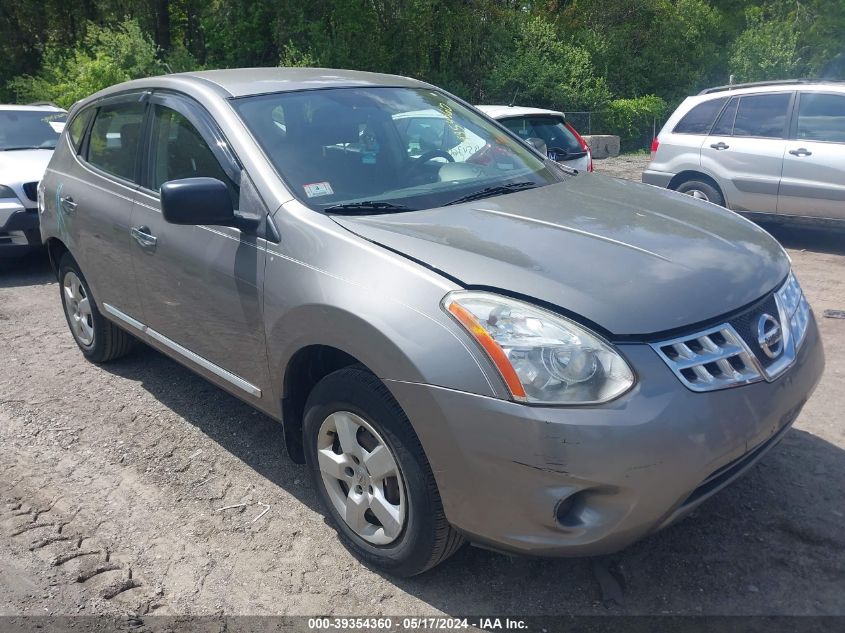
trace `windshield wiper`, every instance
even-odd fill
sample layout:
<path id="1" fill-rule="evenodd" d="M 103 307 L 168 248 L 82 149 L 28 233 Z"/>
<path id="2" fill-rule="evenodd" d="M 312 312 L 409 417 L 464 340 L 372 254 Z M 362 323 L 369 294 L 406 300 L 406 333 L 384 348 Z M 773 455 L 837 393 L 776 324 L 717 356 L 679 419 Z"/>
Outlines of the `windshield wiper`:
<path id="1" fill-rule="evenodd" d="M 387 202 L 371 201 L 364 201 L 362 202 L 346 203 L 333 205 L 322 209 L 328 213 L 353 215 L 358 214 L 362 214 L 389 213 L 401 211 L 408 211 L 413 210 L 406 206 Z"/>
<path id="2" fill-rule="evenodd" d="M 9 151 L 28 150 L 35 149 L 54 150 L 55 146 L 51 147 L 35 146 L 18 146 L 12 147 L 2 148 L 2 151 Z"/>
<path id="3" fill-rule="evenodd" d="M 485 198 L 512 193 L 518 191 L 537 187 L 536 183 L 530 181 L 526 181 L 488 187 L 461 197 L 446 203 L 442 206 L 446 206 L 483 199 Z"/>

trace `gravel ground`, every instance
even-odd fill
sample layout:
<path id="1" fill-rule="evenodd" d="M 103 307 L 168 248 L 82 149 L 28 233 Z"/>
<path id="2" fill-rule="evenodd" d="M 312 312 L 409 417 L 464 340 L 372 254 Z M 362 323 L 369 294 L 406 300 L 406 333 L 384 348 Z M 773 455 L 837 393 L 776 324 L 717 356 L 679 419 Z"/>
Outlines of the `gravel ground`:
<path id="1" fill-rule="evenodd" d="M 344 550 L 319 513 L 303 468 L 285 461 L 280 426 L 146 346 L 114 364 L 98 367 L 85 362 L 72 341 L 61 312 L 57 286 L 43 257 L 33 257 L 0 267 L 0 614 L 389 614 L 845 614 L 845 436 L 840 416 L 845 407 L 845 320 L 819 318 L 828 361 L 820 387 L 787 437 L 748 475 L 704 504 L 692 517 L 613 556 L 600 559 L 543 560 L 509 557 L 469 547 L 432 572 L 411 580 L 396 580 L 365 569 Z M 779 230 L 817 315 L 827 308 L 845 309 L 845 238 L 828 232 Z M 638 176 L 646 157 L 596 162 L 597 171 Z"/>
<path id="2" fill-rule="evenodd" d="M 598 159 L 594 160 L 594 169 L 597 173 L 601 173 L 606 175 L 640 181 L 642 172 L 644 171 L 650 160 L 650 155 L 647 153 L 629 154 L 606 159 Z"/>

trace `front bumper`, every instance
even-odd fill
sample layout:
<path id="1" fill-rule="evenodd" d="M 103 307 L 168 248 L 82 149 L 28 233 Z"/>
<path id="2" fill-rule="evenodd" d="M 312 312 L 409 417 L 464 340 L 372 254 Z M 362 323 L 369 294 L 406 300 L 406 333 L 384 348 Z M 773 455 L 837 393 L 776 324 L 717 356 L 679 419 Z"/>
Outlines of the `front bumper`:
<path id="1" fill-rule="evenodd" d="M 578 556 L 611 553 L 683 516 L 746 470 L 785 433 L 816 386 L 824 368 L 824 358 L 816 322 L 811 320 L 806 337 L 793 366 L 776 380 L 702 394 L 687 390 L 652 349 L 640 344 L 620 346 L 640 377 L 633 391 L 608 405 L 578 408 L 534 407 L 437 387 L 393 381 L 385 381 L 413 423 L 431 465 L 449 521 L 473 542 L 497 549 L 548 556 Z"/>
<path id="2" fill-rule="evenodd" d="M 652 170 L 645 170 L 642 174 L 641 178 L 643 183 L 652 185 L 667 189 L 671 181 L 674 176 L 674 174 Z"/>
<path id="3" fill-rule="evenodd" d="M 41 242 L 37 209 L 28 209 L 17 203 L 5 202 L 0 202 L 0 257 L 15 256 L 22 255 L 40 246 Z"/>

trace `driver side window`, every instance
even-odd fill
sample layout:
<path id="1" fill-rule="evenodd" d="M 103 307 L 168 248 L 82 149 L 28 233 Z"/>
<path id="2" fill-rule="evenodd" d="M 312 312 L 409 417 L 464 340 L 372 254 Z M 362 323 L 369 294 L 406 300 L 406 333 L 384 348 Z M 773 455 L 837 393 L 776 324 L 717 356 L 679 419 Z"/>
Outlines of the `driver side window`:
<path id="1" fill-rule="evenodd" d="M 232 198 L 234 208 L 238 208 L 239 191 L 237 186 L 230 179 L 197 129 L 181 114 L 169 108 L 156 104 L 153 113 L 152 168 L 151 173 L 153 190 L 159 191 L 163 183 L 167 181 L 198 177 L 208 177 L 217 179 L 226 184 Z"/>

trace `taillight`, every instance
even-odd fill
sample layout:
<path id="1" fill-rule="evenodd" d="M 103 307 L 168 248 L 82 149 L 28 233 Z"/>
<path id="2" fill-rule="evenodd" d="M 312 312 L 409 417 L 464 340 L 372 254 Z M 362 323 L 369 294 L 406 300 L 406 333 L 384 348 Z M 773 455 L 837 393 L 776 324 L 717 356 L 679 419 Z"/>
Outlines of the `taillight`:
<path id="1" fill-rule="evenodd" d="M 589 151 L 589 147 L 586 142 L 569 122 L 565 122 L 565 125 L 569 131 L 573 134 L 583 151 Z"/>
<path id="2" fill-rule="evenodd" d="M 660 142 L 658 138 L 654 138 L 651 145 L 651 160 L 654 160 L 659 147 Z"/>
<path id="3" fill-rule="evenodd" d="M 563 124 L 571 132 L 581 147 L 582 151 L 586 152 L 589 159 L 589 162 L 587 171 L 592 173 L 593 169 L 593 163 L 591 151 L 587 143 L 586 142 L 572 125 L 568 121 Z"/>

